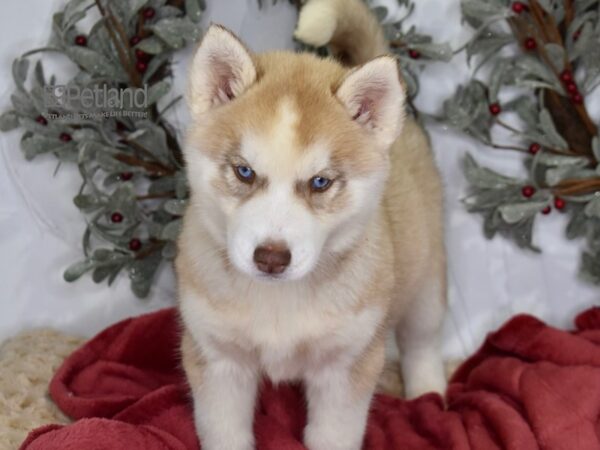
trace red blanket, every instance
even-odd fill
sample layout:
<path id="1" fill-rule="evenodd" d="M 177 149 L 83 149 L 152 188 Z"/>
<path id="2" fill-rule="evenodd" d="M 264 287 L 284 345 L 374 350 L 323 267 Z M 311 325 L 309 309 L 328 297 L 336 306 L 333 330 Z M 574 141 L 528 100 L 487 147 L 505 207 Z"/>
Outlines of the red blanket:
<path id="1" fill-rule="evenodd" d="M 447 394 L 448 410 L 444 409 L 441 397 L 432 393 L 410 402 L 379 395 L 374 399 L 368 425 L 364 448 L 372 450 L 495 449 L 533 450 L 599 450 L 600 444 L 600 307 L 581 314 L 576 321 L 577 331 L 569 333 L 552 328 L 530 316 L 517 316 L 488 338 L 480 350 L 463 364 L 452 378 Z M 33 431 L 22 445 L 21 450 L 93 450 L 116 449 L 139 450 L 195 450 L 200 448 L 194 429 L 191 403 L 177 356 L 178 337 L 178 320 L 175 310 L 169 309 L 118 323 L 104 331 L 68 358 L 56 374 L 50 385 L 51 396 L 64 412 L 77 421 L 69 426 L 48 425 Z M 305 413 L 301 389 L 296 386 L 275 387 L 265 382 L 256 414 L 255 427 L 258 450 L 305 450 L 301 442 Z"/>

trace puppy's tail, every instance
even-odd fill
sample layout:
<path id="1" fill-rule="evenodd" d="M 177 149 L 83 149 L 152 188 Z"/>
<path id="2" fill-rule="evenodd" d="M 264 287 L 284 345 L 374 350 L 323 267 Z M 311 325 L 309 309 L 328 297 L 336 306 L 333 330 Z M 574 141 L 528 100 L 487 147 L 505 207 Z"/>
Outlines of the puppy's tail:
<path id="1" fill-rule="evenodd" d="M 317 47 L 328 45 L 333 55 L 344 64 L 350 66 L 359 65 L 388 52 L 388 47 L 383 31 L 376 18 L 362 0 L 309 0 L 301 10 L 296 30 L 294 36 L 299 40 L 309 45 Z"/>

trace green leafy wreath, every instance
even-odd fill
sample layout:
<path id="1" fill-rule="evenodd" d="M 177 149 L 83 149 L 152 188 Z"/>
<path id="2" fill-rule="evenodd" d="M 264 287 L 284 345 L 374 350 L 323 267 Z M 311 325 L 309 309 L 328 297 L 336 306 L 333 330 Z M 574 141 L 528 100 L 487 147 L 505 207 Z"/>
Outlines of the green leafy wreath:
<path id="1" fill-rule="evenodd" d="M 585 101 L 600 83 L 600 0 L 531 0 L 527 2 L 502 0 L 463 0 L 461 4 L 464 21 L 476 30 L 473 38 L 466 46 L 467 60 L 475 63 L 473 78 L 444 103 L 442 120 L 495 150 L 521 152 L 528 176 L 521 178 L 506 176 L 481 166 L 469 154 L 464 161 L 464 171 L 470 185 L 470 194 L 464 201 L 468 210 L 483 215 L 484 234 L 489 238 L 499 234 L 513 240 L 521 247 L 539 251 L 532 241 L 534 224 L 537 219 L 556 211 L 570 215 L 566 236 L 570 239 L 586 237 L 587 247 L 582 256 L 581 272 L 584 278 L 595 283 L 600 283 L 600 145 L 598 137 L 598 125 L 589 115 Z M 495 131 L 504 130 L 508 136 L 501 139 Z"/>

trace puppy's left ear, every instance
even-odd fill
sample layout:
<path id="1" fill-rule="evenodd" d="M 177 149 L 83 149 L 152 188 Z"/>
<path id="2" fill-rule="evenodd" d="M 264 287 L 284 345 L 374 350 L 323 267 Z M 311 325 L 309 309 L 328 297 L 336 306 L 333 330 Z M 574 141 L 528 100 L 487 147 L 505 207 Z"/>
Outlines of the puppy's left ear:
<path id="1" fill-rule="evenodd" d="M 383 56 L 374 59 L 350 72 L 342 82 L 336 93 L 337 97 L 347 110 L 352 120 L 372 133 L 377 143 L 382 147 L 387 149 L 400 134 L 404 120 L 405 112 L 405 89 L 401 81 L 397 60 L 390 56 Z"/>
<path id="2" fill-rule="evenodd" d="M 242 94 L 251 85 L 255 82 L 257 74 L 255 66 L 250 53 L 239 39 L 230 31 L 220 25 L 212 25 L 206 33 L 193 59 L 190 75 L 188 94 L 188 104 L 193 115 L 201 114 L 230 101 Z"/>

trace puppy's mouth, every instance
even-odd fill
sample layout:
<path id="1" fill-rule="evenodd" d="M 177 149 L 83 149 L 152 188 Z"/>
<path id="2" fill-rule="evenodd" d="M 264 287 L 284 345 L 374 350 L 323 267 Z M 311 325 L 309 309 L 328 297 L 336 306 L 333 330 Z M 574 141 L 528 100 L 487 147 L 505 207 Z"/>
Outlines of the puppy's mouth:
<path id="1" fill-rule="evenodd" d="M 284 281 L 288 278 L 285 273 L 270 273 L 258 272 L 255 277 L 261 281 L 263 281 L 269 283 L 276 283 Z"/>

